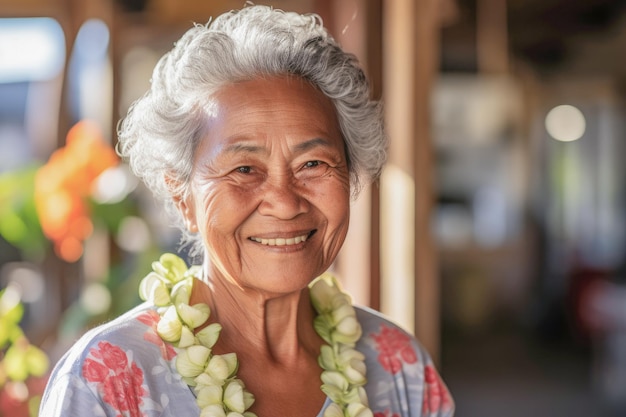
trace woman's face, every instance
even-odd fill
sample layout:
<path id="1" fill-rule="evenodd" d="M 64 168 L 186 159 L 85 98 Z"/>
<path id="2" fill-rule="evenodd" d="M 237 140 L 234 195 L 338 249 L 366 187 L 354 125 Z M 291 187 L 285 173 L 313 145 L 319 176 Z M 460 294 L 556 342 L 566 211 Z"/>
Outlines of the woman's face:
<path id="1" fill-rule="evenodd" d="M 208 129 L 195 154 L 190 197 L 179 203 L 188 228 L 201 232 L 208 254 L 208 274 L 211 279 L 224 278 L 246 289 L 271 294 L 283 294 L 300 290 L 330 266 L 344 241 L 349 221 L 349 175 L 343 141 L 332 102 L 308 83 L 294 77 L 275 77 L 241 82 L 223 87 L 216 96 L 216 111 L 208 122 Z"/>

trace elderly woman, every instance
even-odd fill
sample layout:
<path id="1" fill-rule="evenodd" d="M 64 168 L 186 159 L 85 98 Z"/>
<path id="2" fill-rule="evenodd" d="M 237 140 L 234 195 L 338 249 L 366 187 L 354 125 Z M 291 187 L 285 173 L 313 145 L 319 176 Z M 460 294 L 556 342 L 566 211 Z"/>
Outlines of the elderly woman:
<path id="1" fill-rule="evenodd" d="M 369 99 L 368 83 L 354 57 L 342 51 L 315 16 L 303 16 L 258 5 L 222 15 L 206 26 L 198 25 L 189 30 L 161 60 L 154 71 L 150 92 L 135 103 L 120 126 L 119 149 L 137 175 L 168 204 L 178 219 L 186 241 L 204 261 L 190 268 L 176 255 L 164 254 L 139 286 L 145 303 L 117 319 L 87 333 L 61 360 L 54 370 L 41 406 L 41 416 L 336 416 L 452 416 L 454 406 L 429 357 L 413 337 L 374 311 L 354 306 L 327 272 L 343 243 L 348 228 L 351 197 L 355 197 L 362 185 L 377 178 L 386 157 L 380 105 Z"/>

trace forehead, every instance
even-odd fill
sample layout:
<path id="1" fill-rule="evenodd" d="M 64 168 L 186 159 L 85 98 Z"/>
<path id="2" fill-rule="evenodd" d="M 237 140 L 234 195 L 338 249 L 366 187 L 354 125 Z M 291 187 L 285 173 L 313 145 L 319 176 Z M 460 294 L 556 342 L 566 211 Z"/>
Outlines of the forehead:
<path id="1" fill-rule="evenodd" d="M 241 105 L 249 109 L 270 105 L 276 103 L 288 103 L 293 106 L 299 106 L 304 105 L 313 117 L 321 118 L 335 115 L 334 104 L 324 93 L 310 83 L 299 77 L 285 75 L 281 76 L 262 77 L 228 84 L 219 89 L 214 95 L 217 110 L 223 112 L 237 110 Z"/>
<path id="2" fill-rule="evenodd" d="M 237 142 L 283 138 L 291 140 L 309 140 L 314 137 L 336 139 L 343 143 L 333 102 L 317 88 L 304 80 L 291 76 L 260 78 L 229 84 L 221 88 L 213 95 L 212 112 L 209 116 L 203 147 L 222 148 Z"/>

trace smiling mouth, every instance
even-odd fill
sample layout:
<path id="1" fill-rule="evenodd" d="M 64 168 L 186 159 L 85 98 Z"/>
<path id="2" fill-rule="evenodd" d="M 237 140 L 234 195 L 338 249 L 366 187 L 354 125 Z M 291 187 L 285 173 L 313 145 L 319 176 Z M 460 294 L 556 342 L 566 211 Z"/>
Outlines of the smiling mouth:
<path id="1" fill-rule="evenodd" d="M 289 238 L 273 238 L 269 239 L 254 237 L 250 237 L 249 239 L 260 244 L 268 246 L 284 246 L 295 245 L 304 242 L 312 236 L 316 231 L 315 229 L 309 233 Z"/>

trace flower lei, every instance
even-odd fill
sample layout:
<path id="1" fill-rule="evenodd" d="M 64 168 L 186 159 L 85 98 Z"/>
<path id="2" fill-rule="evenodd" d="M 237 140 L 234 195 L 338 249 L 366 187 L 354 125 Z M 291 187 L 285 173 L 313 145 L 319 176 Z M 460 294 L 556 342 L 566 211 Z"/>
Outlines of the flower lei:
<path id="1" fill-rule="evenodd" d="M 186 263 L 175 254 L 165 253 L 152 266 L 153 271 L 141 281 L 139 291 L 140 297 L 156 306 L 161 317 L 157 325 L 157 332 L 163 340 L 172 344 L 177 350 L 176 369 L 195 394 L 201 417 L 257 417 L 248 410 L 254 402 L 254 395 L 245 389 L 245 384 L 237 377 L 238 361 L 236 353 L 213 354 L 212 349 L 217 341 L 222 328 L 219 323 L 213 323 L 194 334 L 195 329 L 206 323 L 210 315 L 209 305 L 203 303 L 189 305 L 194 278 L 200 277 L 201 267 L 196 265 L 188 269 Z M 310 293 L 313 306 L 318 314 L 314 320 L 314 329 L 327 344 L 322 346 L 318 362 L 323 370 L 321 390 L 333 401 L 324 412 L 324 417 L 374 417 L 369 407 L 365 390 L 366 376 L 365 356 L 354 348 L 361 335 L 361 329 L 349 296 L 340 289 L 338 283 L 332 275 L 325 273 L 310 284 Z"/>

